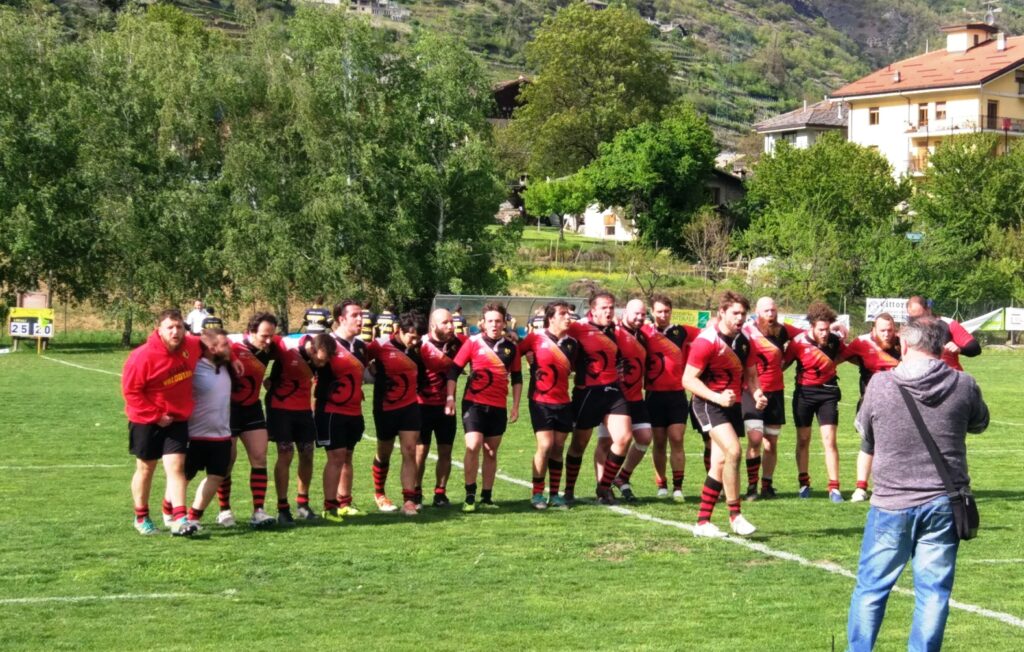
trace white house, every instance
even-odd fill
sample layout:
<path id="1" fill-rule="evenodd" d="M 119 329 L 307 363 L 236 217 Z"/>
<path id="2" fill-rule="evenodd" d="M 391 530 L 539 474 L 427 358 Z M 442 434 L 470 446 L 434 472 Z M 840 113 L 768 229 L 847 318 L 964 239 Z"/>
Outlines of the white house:
<path id="1" fill-rule="evenodd" d="M 582 216 L 572 215 L 565 215 L 562 220 L 566 229 L 587 237 L 624 242 L 632 241 L 636 237 L 631 220 L 623 216 L 623 209 L 614 207 L 603 209 L 596 203 L 589 206 Z"/>
<path id="2" fill-rule="evenodd" d="M 769 155 L 773 153 L 777 142 L 785 141 L 797 148 L 805 149 L 811 147 L 825 132 L 838 131 L 846 135 L 848 115 L 848 109 L 842 101 L 830 100 L 826 100 L 810 105 L 805 102 L 803 107 L 765 120 L 754 125 L 755 130 L 764 137 L 764 152 Z"/>

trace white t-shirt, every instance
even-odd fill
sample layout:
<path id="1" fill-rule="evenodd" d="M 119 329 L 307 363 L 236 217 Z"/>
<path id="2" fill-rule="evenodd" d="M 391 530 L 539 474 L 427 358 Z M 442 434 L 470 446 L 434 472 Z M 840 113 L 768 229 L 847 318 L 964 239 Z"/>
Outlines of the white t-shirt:
<path id="1" fill-rule="evenodd" d="M 185 320 L 186 325 L 193 334 L 202 334 L 202 324 L 204 319 L 210 315 L 205 309 L 193 309 L 188 315 Z"/>
<path id="2" fill-rule="evenodd" d="M 202 358 L 197 365 L 193 378 L 194 409 L 188 423 L 190 440 L 220 441 L 230 439 L 230 412 L 231 378 L 227 367 L 222 367 L 218 370 L 208 359 Z"/>

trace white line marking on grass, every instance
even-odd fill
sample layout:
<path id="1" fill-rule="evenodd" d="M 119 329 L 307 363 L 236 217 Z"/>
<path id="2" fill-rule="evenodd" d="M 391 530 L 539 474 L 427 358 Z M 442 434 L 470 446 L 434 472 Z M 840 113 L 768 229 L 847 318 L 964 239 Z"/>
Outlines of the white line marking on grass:
<path id="1" fill-rule="evenodd" d="M 1020 558 L 1016 559 L 958 559 L 958 563 L 983 563 L 1000 564 L 1005 563 L 1024 564 L 1024 558 Z"/>
<path id="2" fill-rule="evenodd" d="M 1024 424 L 1021 424 L 1010 422 L 995 420 L 990 420 L 990 423 L 1001 425 L 1005 425 L 1015 427 L 1024 427 Z"/>
<path id="3" fill-rule="evenodd" d="M 42 358 L 53 362 L 80 369 L 120 377 L 123 375 L 120 373 L 110 371 L 76 364 L 44 355 Z"/>
<path id="4" fill-rule="evenodd" d="M 0 470 L 19 471 L 53 470 L 58 469 L 88 469 L 111 468 L 128 468 L 128 466 L 123 464 L 60 464 L 56 465 L 20 466 L 0 466 Z"/>
<path id="5" fill-rule="evenodd" d="M 0 606 L 7 605 L 28 605 L 50 603 L 76 603 L 100 601 L 130 601 L 153 600 L 165 600 L 218 597 L 223 596 L 235 596 L 238 590 L 230 589 L 218 594 L 184 593 L 117 594 L 107 595 L 66 596 L 48 596 L 0 599 Z"/>

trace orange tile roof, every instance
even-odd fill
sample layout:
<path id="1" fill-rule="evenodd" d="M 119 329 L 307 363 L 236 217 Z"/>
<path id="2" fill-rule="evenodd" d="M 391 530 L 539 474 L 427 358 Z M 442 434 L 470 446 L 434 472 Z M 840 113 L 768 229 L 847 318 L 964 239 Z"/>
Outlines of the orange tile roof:
<path id="1" fill-rule="evenodd" d="M 951 53 L 943 49 L 897 62 L 842 87 L 831 94 L 833 98 L 894 93 L 894 92 L 973 85 L 984 83 L 1024 63 L 1024 36 L 1006 38 L 1006 48 L 1001 51 L 997 50 L 997 40 L 993 39 L 962 52 Z M 900 80 L 895 82 L 895 75 L 898 71 Z"/>

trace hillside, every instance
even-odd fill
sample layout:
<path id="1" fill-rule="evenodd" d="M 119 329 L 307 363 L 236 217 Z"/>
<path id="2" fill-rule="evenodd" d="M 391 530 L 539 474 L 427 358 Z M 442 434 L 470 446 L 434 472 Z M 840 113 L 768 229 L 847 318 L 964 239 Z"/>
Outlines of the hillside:
<path id="1" fill-rule="evenodd" d="M 838 86 L 888 62 L 943 45 L 940 25 L 983 18 L 981 0 L 708 0 L 626 0 L 645 18 L 676 29 L 660 30 L 652 24 L 652 34 L 675 61 L 678 90 L 708 115 L 724 147 L 742 147 L 754 121 L 793 108 L 805 99 L 816 100 Z M 568 3 L 564 0 L 402 0 L 412 15 L 407 24 L 379 20 L 380 25 L 402 30 L 429 29 L 457 34 L 486 61 L 496 81 L 529 72 L 523 50 L 544 17 Z M 252 7 L 254 0 L 175 0 L 175 4 L 225 30 L 242 29 L 235 17 L 236 7 Z M 57 0 L 72 22 L 98 22 L 110 8 L 123 6 L 123 0 Z M 1009 6 L 997 18 L 1010 33 L 1024 33 L 1024 9 Z M 263 14 L 284 15 L 294 10 L 289 0 L 256 1 Z M 965 3 L 978 11 L 972 15 L 963 12 Z"/>

